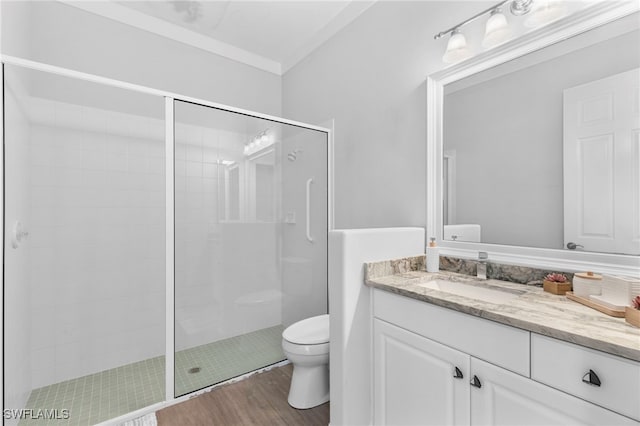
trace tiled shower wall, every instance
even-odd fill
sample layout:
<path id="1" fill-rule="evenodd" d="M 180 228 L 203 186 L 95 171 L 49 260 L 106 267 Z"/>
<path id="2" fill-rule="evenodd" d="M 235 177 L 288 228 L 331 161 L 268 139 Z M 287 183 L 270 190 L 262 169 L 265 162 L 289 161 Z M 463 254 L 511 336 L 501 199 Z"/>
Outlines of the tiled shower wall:
<path id="1" fill-rule="evenodd" d="M 165 153 L 162 101 L 150 117 L 37 98 L 29 98 L 28 155 L 29 183 L 24 193 L 28 193 L 30 224 L 28 276 L 28 305 L 24 310 L 30 318 L 30 374 L 32 389 L 162 355 L 165 348 Z M 286 137 L 286 151 L 304 148 L 298 161 L 282 163 L 283 152 L 279 142 L 275 144 L 273 187 L 265 189 L 264 175 L 257 183 L 278 207 L 286 190 L 286 212 L 297 211 L 297 224 L 282 224 L 283 210 L 275 206 L 272 216 L 235 218 L 226 215 L 230 187 L 225 181 L 225 160 L 233 159 L 244 177 L 253 176 L 251 165 L 241 153 L 248 135 L 217 128 L 215 120 L 207 127 L 176 123 L 175 199 L 176 225 L 176 351 L 294 321 L 326 311 L 326 285 L 322 273 L 314 280 L 314 257 L 325 259 L 326 249 L 323 237 L 311 245 L 304 237 L 305 179 L 315 176 L 314 191 L 313 230 L 319 237 L 325 228 L 326 164 L 316 161 L 327 153 L 315 152 L 309 141 L 299 136 Z M 249 197 L 251 185 L 240 191 L 241 203 L 270 203 Z M 326 272 L 326 263 L 320 263 L 317 272 Z M 324 138 L 313 142 L 325 147 Z"/>
<path id="2" fill-rule="evenodd" d="M 31 377 L 35 388 L 164 354 L 165 328 L 165 189 L 164 121 L 42 100 L 34 100 L 37 112 L 31 127 L 30 171 L 31 179 L 31 282 Z M 176 146 L 176 349 L 181 350 L 281 323 L 281 300 L 257 306 L 238 303 L 240 297 L 270 289 L 280 291 L 280 275 L 276 258 L 278 223 L 230 223 L 221 219 L 224 203 L 223 167 L 217 164 L 220 137 L 228 143 L 237 143 L 238 135 L 189 126 L 188 140 L 178 140 Z"/>
<path id="3" fill-rule="evenodd" d="M 62 103 L 34 100 L 35 121 L 32 125 L 30 159 L 31 195 L 31 341 L 32 387 L 35 388 L 163 354 L 165 335 L 165 220 L 164 125 L 161 120 L 128 115 Z"/>
<path id="4" fill-rule="evenodd" d="M 176 350 L 181 350 L 218 340 L 281 324 L 281 300 L 276 298 L 261 304 L 252 303 L 245 298 L 256 296 L 260 301 L 262 291 L 269 290 L 279 292 L 281 287 L 278 266 L 278 246 L 277 235 L 279 224 L 273 222 L 232 221 L 225 218 L 225 201 L 228 189 L 224 182 L 225 168 L 219 161 L 234 159 L 237 164 L 242 162 L 242 149 L 247 136 L 223 130 L 179 123 L 183 116 L 179 103 L 176 110 L 176 199 L 176 236 L 175 240 L 176 266 Z"/>

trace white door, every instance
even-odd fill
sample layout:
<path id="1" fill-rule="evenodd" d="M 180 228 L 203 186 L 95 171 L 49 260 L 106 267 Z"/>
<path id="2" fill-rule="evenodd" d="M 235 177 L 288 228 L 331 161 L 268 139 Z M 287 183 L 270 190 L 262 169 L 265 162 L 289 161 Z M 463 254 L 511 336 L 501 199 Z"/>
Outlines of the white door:
<path id="1" fill-rule="evenodd" d="M 478 378 L 479 387 L 473 387 L 471 394 L 471 425 L 503 425 L 507 426 L 534 425 L 638 425 L 633 420 L 580 399 L 488 363 L 471 358 L 471 373 Z"/>
<path id="2" fill-rule="evenodd" d="M 374 319 L 374 425 L 469 425 L 469 387 L 468 377 L 470 356 L 383 321 Z M 457 366 L 459 373 L 455 374 Z"/>
<path id="3" fill-rule="evenodd" d="M 564 99 L 564 244 L 574 243 L 589 251 L 615 253 L 640 254 L 640 68 L 565 90 Z"/>

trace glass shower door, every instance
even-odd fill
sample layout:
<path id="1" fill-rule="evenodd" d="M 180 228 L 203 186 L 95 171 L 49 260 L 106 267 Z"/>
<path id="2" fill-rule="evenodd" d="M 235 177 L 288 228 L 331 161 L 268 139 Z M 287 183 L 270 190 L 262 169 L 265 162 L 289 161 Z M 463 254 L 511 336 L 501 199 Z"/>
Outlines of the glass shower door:
<path id="1" fill-rule="evenodd" d="M 4 65 L 5 160 L 5 234 L 4 329 L 5 409 L 49 410 L 49 415 L 63 417 L 66 424 L 95 424 L 164 400 L 165 306 L 165 200 L 164 99 L 15 66 Z M 23 424 L 31 424 L 27 413 Z M 41 419 L 33 424 L 47 423 Z"/>
<path id="2" fill-rule="evenodd" d="M 179 396 L 284 360 L 281 344 L 281 335 L 284 328 L 297 320 L 327 312 L 326 240 L 327 236 L 327 133 L 284 124 L 247 115 L 185 102 L 175 101 L 175 395 Z"/>

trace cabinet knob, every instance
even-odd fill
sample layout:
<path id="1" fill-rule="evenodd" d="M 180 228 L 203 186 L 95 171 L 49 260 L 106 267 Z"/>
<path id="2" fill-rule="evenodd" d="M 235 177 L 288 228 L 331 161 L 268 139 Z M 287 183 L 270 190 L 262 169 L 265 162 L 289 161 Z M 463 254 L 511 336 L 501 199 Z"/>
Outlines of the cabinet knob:
<path id="1" fill-rule="evenodd" d="M 453 377 L 457 379 L 463 379 L 464 377 L 462 371 L 457 367 L 455 367 L 455 375 Z"/>
<path id="2" fill-rule="evenodd" d="M 474 374 L 473 379 L 470 383 L 471 385 L 475 387 L 480 388 L 482 387 L 482 385 L 480 381 L 476 375 L 475 376 Z"/>
<path id="3" fill-rule="evenodd" d="M 582 379 L 583 382 L 593 386 L 601 387 L 601 382 L 599 378 L 596 373 L 592 370 L 590 368 L 589 372 L 584 375 Z"/>

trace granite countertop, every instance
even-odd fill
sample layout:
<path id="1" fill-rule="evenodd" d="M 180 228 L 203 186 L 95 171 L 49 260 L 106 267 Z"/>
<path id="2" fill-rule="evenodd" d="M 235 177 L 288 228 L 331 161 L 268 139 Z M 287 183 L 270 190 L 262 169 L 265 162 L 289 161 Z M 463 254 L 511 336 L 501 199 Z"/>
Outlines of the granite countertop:
<path id="1" fill-rule="evenodd" d="M 365 264 L 365 285 L 376 288 L 497 322 L 637 361 L 640 361 L 640 330 L 625 322 L 624 318 L 614 318 L 561 296 L 545 292 L 540 287 L 507 282 L 493 279 L 478 281 L 475 277 L 454 272 L 443 271 L 435 273 L 425 272 L 424 256 Z M 426 288 L 419 285 L 438 278 L 463 282 L 519 295 L 504 304 L 497 304 Z"/>

